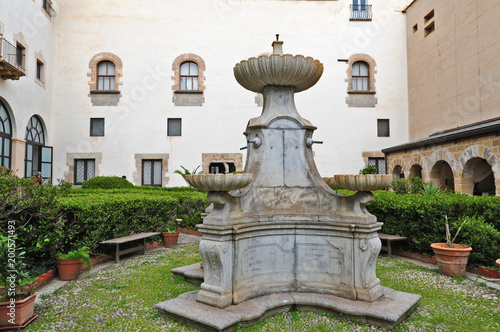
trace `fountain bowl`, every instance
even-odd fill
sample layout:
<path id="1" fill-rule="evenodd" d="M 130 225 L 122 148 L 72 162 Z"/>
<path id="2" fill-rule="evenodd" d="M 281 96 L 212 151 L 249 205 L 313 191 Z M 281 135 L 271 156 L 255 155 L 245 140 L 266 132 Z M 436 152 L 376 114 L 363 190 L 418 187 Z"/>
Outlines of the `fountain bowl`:
<path id="1" fill-rule="evenodd" d="M 266 86 L 287 86 L 294 87 L 296 92 L 303 91 L 313 86 L 320 78 L 323 72 L 323 64 L 318 60 L 300 55 L 295 56 L 288 54 L 283 55 L 275 54 L 264 55 L 257 58 L 253 57 L 236 64 L 234 68 L 234 74 L 236 79 L 244 88 L 254 92 L 261 93 Z"/>
<path id="2" fill-rule="evenodd" d="M 253 178 L 253 174 L 249 173 L 234 173 L 230 174 L 196 174 L 186 175 L 186 180 L 191 186 L 200 190 L 209 191 L 220 191 L 225 192 L 243 188 L 250 184 Z"/>
<path id="3" fill-rule="evenodd" d="M 338 189 L 340 187 L 337 182 L 336 182 L 334 177 L 324 177 L 322 178 L 329 187 L 334 190 Z"/>
<path id="4" fill-rule="evenodd" d="M 365 175 L 361 174 L 354 175 L 350 174 L 351 175 L 335 175 L 334 178 L 340 188 L 355 191 L 360 191 L 365 192 L 379 190 L 386 188 L 393 179 L 392 175 L 380 174 L 369 174 Z"/>

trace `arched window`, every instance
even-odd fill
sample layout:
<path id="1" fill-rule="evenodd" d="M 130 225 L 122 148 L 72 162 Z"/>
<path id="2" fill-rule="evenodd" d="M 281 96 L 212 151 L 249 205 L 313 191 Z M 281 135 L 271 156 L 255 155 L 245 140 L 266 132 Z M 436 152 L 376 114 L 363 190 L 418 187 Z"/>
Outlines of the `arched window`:
<path id="1" fill-rule="evenodd" d="M 10 168 L 11 166 L 11 150 L 12 128 L 11 121 L 5 105 L 0 101 L 0 167 L 3 166 Z"/>
<path id="2" fill-rule="evenodd" d="M 369 66 L 367 62 L 362 61 L 358 61 L 352 64 L 352 89 L 355 91 L 369 91 Z"/>
<path id="3" fill-rule="evenodd" d="M 180 90 L 198 90 L 198 65 L 194 62 L 188 61 L 181 64 L 180 69 Z"/>
<path id="4" fill-rule="evenodd" d="M 45 146 L 45 132 L 41 121 L 38 116 L 32 116 L 28 122 L 25 135 L 26 144 L 25 153 L 25 177 L 36 176 L 38 172 L 40 172 L 45 182 L 48 182 L 52 175 L 52 147 Z"/>
<path id="5" fill-rule="evenodd" d="M 113 62 L 109 61 L 102 61 L 98 63 L 97 72 L 97 91 L 115 91 L 115 66 Z"/>

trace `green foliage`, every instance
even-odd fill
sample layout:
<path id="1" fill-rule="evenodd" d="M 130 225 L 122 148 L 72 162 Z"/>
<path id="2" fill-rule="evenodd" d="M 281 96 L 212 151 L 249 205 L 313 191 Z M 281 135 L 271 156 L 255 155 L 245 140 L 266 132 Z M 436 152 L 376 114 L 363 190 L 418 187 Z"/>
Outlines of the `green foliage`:
<path id="1" fill-rule="evenodd" d="M 198 168 L 199 170 L 200 165 L 195 168 L 192 172 L 188 171 L 190 170 L 181 165 L 182 171 L 178 170 L 176 170 L 173 172 L 179 174 L 184 178 L 182 179 L 186 180 L 186 175 L 197 174 Z"/>
<path id="2" fill-rule="evenodd" d="M 423 187 L 424 183 L 420 178 L 416 177 L 412 177 L 407 179 L 400 178 L 394 179 L 389 186 L 389 188 L 398 194 L 409 194 L 407 193 L 415 194 L 421 192 L 421 191 Z"/>
<path id="3" fill-rule="evenodd" d="M 372 165 L 366 167 L 365 168 L 360 170 L 359 173 L 360 174 L 366 175 L 369 174 L 377 174 L 377 170 L 376 166 Z"/>
<path id="4" fill-rule="evenodd" d="M 368 211 L 377 216 L 378 220 L 384 223 L 380 231 L 390 234 L 396 234 L 408 237 L 403 249 L 426 254 L 432 254 L 430 243 L 442 242 L 445 238 L 445 228 L 444 215 L 448 216 L 450 224 L 450 232 L 457 232 L 464 217 L 469 217 L 468 221 L 463 227 L 455 242 L 470 245 L 473 249 L 468 262 L 485 265 L 493 265 L 498 255 L 498 250 L 500 242 L 500 197 L 483 197 L 454 194 L 436 195 L 427 195 L 415 194 L 399 195 L 389 192 L 377 191 L 374 202 L 367 204 Z M 471 227 L 477 227 L 476 233 L 471 237 Z"/>
<path id="5" fill-rule="evenodd" d="M 59 253 L 58 258 L 62 260 L 80 260 L 80 261 L 82 265 L 86 263 L 88 269 L 92 269 L 92 263 L 89 254 L 89 248 L 84 246 L 76 250 L 69 251 L 68 253 L 64 254 L 60 254 Z"/>
<path id="6" fill-rule="evenodd" d="M 11 297 L 15 296 L 16 291 L 21 290 L 22 294 L 19 294 L 18 300 L 30 295 L 33 289 L 32 284 L 37 279 L 30 276 L 27 267 L 25 256 L 25 252 L 22 248 L 18 247 L 18 238 L 16 234 L 8 233 L 10 236 L 4 236 L 0 233 L 0 284 L 6 286 L 0 292 L 0 302 L 4 302 L 3 297 Z M 12 283 L 16 287 L 11 288 Z"/>
<path id="7" fill-rule="evenodd" d="M 135 186 L 124 178 L 116 176 L 99 176 L 90 179 L 83 182 L 82 187 L 84 189 L 119 189 L 132 188 Z"/>
<path id="8" fill-rule="evenodd" d="M 424 183 L 421 193 L 427 195 L 440 195 L 444 193 L 440 188 L 439 184 L 428 183 Z"/>

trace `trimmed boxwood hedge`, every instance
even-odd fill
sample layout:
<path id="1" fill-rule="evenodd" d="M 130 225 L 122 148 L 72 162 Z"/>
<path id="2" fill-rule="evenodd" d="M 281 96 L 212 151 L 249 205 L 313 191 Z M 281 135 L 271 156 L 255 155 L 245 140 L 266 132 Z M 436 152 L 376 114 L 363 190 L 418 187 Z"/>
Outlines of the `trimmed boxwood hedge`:
<path id="1" fill-rule="evenodd" d="M 500 258 L 500 197 L 483 197 L 458 194 L 429 195 L 415 194 L 399 195 L 391 192 L 377 191 L 374 202 L 367 204 L 368 211 L 377 216 L 379 222 L 384 222 L 381 232 L 409 237 L 406 243 L 402 245 L 404 249 L 425 254 L 432 255 L 431 243 L 440 242 L 445 242 L 445 223 L 444 216 L 447 215 L 450 221 L 450 233 L 454 235 L 459 226 L 459 218 L 467 217 L 471 218 L 463 227 L 455 242 L 470 245 L 473 249 L 469 259 L 469 263 L 493 266 L 496 259 Z"/>

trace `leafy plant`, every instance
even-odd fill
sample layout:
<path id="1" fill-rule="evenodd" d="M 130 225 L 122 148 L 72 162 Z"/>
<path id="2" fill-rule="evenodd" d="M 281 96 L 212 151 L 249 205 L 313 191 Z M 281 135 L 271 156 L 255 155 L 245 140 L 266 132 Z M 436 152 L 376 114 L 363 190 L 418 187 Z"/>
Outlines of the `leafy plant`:
<path id="1" fill-rule="evenodd" d="M 89 254 L 89 248 L 85 246 L 75 250 L 71 251 L 65 254 L 60 254 L 59 253 L 58 258 L 62 260 L 79 260 L 83 264 L 82 265 L 86 263 L 88 269 L 92 269 L 92 263 Z"/>
<path id="2" fill-rule="evenodd" d="M 9 236 L 4 236 L 0 234 L 0 281 L 5 287 L 0 292 L 0 298 L 8 297 L 11 298 L 15 297 L 18 300 L 22 299 L 32 294 L 33 288 L 33 283 L 37 279 L 31 276 L 27 270 L 27 266 L 25 258 L 25 252 L 21 247 L 16 247 L 17 239 L 17 235 Z M 0 300 L 0 302 L 4 302 L 4 300 Z"/>
<path id="3" fill-rule="evenodd" d="M 389 186 L 389 188 L 398 194 L 403 195 L 411 193 L 412 194 L 421 193 L 424 183 L 421 178 L 415 177 L 405 179 L 403 178 L 398 178 L 393 180 Z"/>
<path id="4" fill-rule="evenodd" d="M 198 174 L 197 172 L 201 165 L 197 166 L 191 173 L 188 169 L 181 165 L 182 166 L 180 166 L 183 170 L 184 171 L 176 170 L 173 172 L 179 174 L 184 178 L 182 179 L 186 180 L 186 175 L 197 174 Z"/>
<path id="5" fill-rule="evenodd" d="M 468 219 L 466 218 L 462 218 L 463 221 L 461 222 L 460 226 L 457 231 L 455 235 L 452 240 L 451 238 L 448 221 L 448 217 L 449 216 L 445 215 L 445 221 L 446 239 L 447 247 L 449 248 L 453 248 L 453 244 L 460 231 L 461 230 L 463 225 L 467 222 Z"/>
<path id="6" fill-rule="evenodd" d="M 365 168 L 360 170 L 359 173 L 360 174 L 366 175 L 369 174 L 377 174 L 377 170 L 376 166 L 372 165 L 366 167 Z"/>
<path id="7" fill-rule="evenodd" d="M 444 193 L 440 188 L 439 184 L 429 183 L 431 182 L 427 183 L 424 183 L 422 188 L 421 193 L 427 195 L 440 195 Z"/>
<path id="8" fill-rule="evenodd" d="M 160 227 L 159 231 L 161 232 L 173 234 L 178 232 L 177 231 L 178 223 L 180 223 L 181 219 L 177 219 L 176 221 L 171 221 L 161 227 Z"/>

